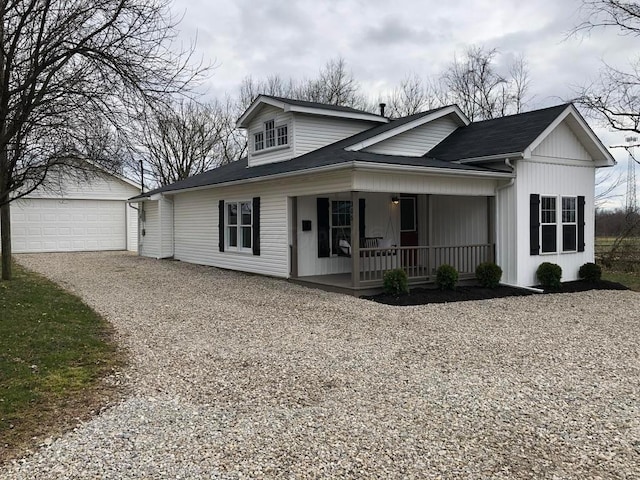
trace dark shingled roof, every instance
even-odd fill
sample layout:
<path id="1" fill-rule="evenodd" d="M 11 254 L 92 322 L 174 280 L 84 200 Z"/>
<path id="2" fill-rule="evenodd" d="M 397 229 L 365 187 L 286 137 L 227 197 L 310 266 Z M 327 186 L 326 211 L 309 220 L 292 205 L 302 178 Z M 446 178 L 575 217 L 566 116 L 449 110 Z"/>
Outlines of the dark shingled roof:
<path id="1" fill-rule="evenodd" d="M 390 121 L 290 160 L 250 167 L 247 158 L 231 163 L 145 193 L 132 199 L 146 198 L 154 194 L 261 178 L 333 165 L 347 165 L 354 162 L 368 162 L 374 164 L 387 164 L 439 168 L 450 170 L 476 172 L 500 172 L 491 168 L 475 165 L 451 163 L 456 160 L 520 152 L 524 151 L 553 121 L 569 105 L 560 105 L 555 107 L 474 123 L 457 129 L 443 141 L 422 157 L 377 154 L 361 151 L 346 151 L 345 148 L 371 138 L 442 109 L 439 108 Z M 283 101 L 316 108 L 322 108 L 323 104 L 270 97 Z"/>
<path id="2" fill-rule="evenodd" d="M 454 161 L 522 152 L 571 104 L 564 104 L 548 108 L 484 121 L 474 122 L 465 127 L 459 128 L 428 152 L 425 156 L 446 161 Z"/>

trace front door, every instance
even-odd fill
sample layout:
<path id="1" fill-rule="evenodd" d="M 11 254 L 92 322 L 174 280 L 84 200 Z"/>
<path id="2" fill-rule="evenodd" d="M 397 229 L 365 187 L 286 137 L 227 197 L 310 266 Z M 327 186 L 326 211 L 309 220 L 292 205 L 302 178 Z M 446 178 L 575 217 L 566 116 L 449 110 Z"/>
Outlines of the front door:
<path id="1" fill-rule="evenodd" d="M 401 246 L 418 246 L 419 242 L 418 236 L 417 215 L 417 197 L 413 195 L 400 196 L 400 216 Z"/>
<path id="2" fill-rule="evenodd" d="M 400 217 L 401 247 L 411 247 L 418 246 L 419 242 L 418 236 L 417 217 L 417 197 L 414 195 L 404 195 L 400 197 Z M 410 268 L 417 265 L 417 249 L 402 250 L 402 264 L 404 268 Z"/>

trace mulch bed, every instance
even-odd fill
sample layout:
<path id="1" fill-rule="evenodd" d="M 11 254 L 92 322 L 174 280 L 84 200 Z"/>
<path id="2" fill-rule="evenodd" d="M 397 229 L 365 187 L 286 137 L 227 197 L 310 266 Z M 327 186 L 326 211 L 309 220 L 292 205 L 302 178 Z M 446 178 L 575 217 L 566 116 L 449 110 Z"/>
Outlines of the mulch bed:
<path id="1" fill-rule="evenodd" d="M 441 290 L 434 287 L 430 288 L 420 287 L 411 289 L 409 294 L 399 296 L 383 294 L 360 297 L 362 298 L 389 305 L 403 306 L 414 305 L 421 305 L 431 303 L 443 303 L 497 298 L 554 293 L 571 293 L 592 290 L 629 290 L 626 286 L 619 283 L 603 280 L 596 282 L 587 282 L 579 279 L 578 281 L 563 282 L 561 290 L 547 290 L 543 293 L 537 293 L 530 290 L 502 285 L 495 289 L 491 289 L 478 286 L 459 286 L 454 290 Z"/>

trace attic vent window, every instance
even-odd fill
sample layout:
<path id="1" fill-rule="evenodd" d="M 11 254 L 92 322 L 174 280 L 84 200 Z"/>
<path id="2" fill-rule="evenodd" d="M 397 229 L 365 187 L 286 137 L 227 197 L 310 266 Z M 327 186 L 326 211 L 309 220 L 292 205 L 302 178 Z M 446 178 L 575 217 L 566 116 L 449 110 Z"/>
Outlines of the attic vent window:
<path id="1" fill-rule="evenodd" d="M 263 130 L 256 131 L 253 135 L 254 145 L 254 151 L 257 152 L 277 147 L 284 147 L 288 146 L 288 125 L 284 124 L 276 125 L 275 120 L 271 119 L 263 123 Z"/>

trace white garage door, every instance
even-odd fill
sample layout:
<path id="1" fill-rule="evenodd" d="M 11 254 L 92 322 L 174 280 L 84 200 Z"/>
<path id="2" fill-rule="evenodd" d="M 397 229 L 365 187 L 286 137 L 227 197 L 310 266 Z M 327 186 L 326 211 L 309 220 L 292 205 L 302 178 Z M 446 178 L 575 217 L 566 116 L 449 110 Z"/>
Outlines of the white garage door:
<path id="1" fill-rule="evenodd" d="M 125 250 L 126 246 L 126 232 L 125 205 L 124 201 L 90 200 L 22 199 L 11 204 L 12 234 L 12 248 L 14 253 L 67 251 Z"/>

